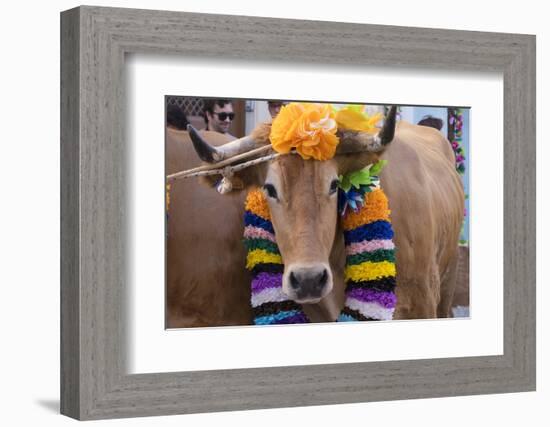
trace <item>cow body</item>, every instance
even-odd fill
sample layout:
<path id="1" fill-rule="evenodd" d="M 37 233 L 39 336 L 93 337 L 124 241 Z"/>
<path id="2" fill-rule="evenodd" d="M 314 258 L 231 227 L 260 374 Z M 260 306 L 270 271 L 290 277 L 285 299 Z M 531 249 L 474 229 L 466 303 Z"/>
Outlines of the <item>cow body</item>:
<path id="1" fill-rule="evenodd" d="M 458 242 L 463 212 L 464 196 L 461 181 L 454 168 L 454 156 L 447 140 L 438 132 L 433 129 L 400 122 L 397 127 L 395 138 L 380 158 L 389 160 L 381 176 L 381 185 L 388 198 L 395 235 L 397 278 L 397 304 L 394 319 L 448 317 L 455 284 Z M 170 196 L 167 247 L 167 327 L 179 327 L 251 324 L 252 318 L 250 303 L 250 277 L 244 267 L 246 253 L 242 244 L 244 203 L 245 191 L 235 192 L 222 197 L 212 188 L 198 184 L 192 179 L 173 181 Z M 303 304 L 305 313 L 315 322 L 335 320 L 344 304 L 344 286 L 343 273 L 345 257 L 342 233 L 337 229 L 330 253 L 333 286 L 331 292 L 317 304 Z M 186 132 L 167 130 L 167 174 L 194 167 L 199 164 Z M 213 146 L 228 142 L 221 134 L 204 135 Z"/>
<path id="2" fill-rule="evenodd" d="M 394 139 L 382 156 L 388 163 L 381 175 L 381 186 L 388 197 L 395 237 L 397 278 L 397 303 L 394 319 L 406 319 L 448 317 L 455 288 L 459 237 L 464 215 L 464 193 L 461 179 L 456 171 L 454 154 L 448 141 L 436 129 L 399 122 Z"/>

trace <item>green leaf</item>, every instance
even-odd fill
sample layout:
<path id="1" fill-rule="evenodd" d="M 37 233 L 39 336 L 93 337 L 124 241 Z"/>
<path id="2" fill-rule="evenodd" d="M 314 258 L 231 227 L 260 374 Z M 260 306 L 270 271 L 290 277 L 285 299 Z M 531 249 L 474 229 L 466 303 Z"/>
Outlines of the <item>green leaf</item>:
<path id="1" fill-rule="evenodd" d="M 368 169 L 364 169 L 354 172 L 349 175 L 349 179 L 351 183 L 355 188 L 359 189 L 361 185 L 367 185 L 371 184 L 372 180 L 371 182 L 370 174 Z"/>
<path id="2" fill-rule="evenodd" d="M 352 185 L 349 178 L 349 175 L 345 175 L 347 176 L 340 176 L 339 179 L 340 182 L 339 183 L 340 188 L 345 192 L 348 192 L 351 188 Z"/>
<path id="3" fill-rule="evenodd" d="M 370 175 L 373 175 L 378 176 L 383 168 L 387 163 L 387 160 L 381 160 L 379 161 L 371 167 L 370 171 Z"/>
<path id="4" fill-rule="evenodd" d="M 386 160 L 381 160 L 375 164 L 371 164 L 360 170 L 349 173 L 345 176 L 339 175 L 339 186 L 343 191 L 347 192 L 353 187 L 359 189 L 363 186 L 369 187 L 373 183 L 372 176 L 376 175 L 380 172 L 387 162 Z"/>

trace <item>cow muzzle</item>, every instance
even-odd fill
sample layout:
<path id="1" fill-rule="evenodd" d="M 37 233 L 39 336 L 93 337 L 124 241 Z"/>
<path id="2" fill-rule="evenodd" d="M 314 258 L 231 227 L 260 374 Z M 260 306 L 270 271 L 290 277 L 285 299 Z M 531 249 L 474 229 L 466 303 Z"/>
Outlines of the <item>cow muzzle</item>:
<path id="1" fill-rule="evenodd" d="M 285 272 L 283 279 L 283 290 L 290 298 L 299 303 L 317 303 L 323 298 L 332 290 L 333 280 L 330 267 L 324 263 L 316 263 L 312 264 L 293 264 L 289 265 Z"/>

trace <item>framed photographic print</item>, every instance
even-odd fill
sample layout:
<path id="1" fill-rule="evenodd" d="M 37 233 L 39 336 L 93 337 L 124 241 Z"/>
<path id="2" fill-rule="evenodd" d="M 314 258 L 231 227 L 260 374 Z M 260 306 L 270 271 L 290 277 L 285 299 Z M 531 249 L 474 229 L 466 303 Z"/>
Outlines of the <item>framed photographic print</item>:
<path id="1" fill-rule="evenodd" d="M 312 405 L 535 390 L 535 36 L 79 6 L 62 14 L 61 121 L 62 206 L 61 413 L 81 420 Z"/>

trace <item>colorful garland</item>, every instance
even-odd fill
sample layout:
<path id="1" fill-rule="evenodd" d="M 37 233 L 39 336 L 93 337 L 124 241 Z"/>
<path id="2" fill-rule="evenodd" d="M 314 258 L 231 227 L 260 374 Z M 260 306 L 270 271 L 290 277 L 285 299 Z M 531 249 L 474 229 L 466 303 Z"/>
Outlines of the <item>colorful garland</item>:
<path id="1" fill-rule="evenodd" d="M 345 306 L 336 321 L 392 320 L 396 302 L 395 291 L 395 250 L 387 198 L 382 189 L 368 185 L 369 191 L 363 191 L 363 202 L 345 210 L 342 216 L 346 255 L 345 279 L 346 285 L 346 295 Z M 248 251 L 246 267 L 252 272 L 251 299 L 255 324 L 289 324 L 310 322 L 300 305 L 289 299 L 282 291 L 282 275 L 284 267 L 277 244 L 266 198 L 262 190 L 254 189 L 248 193 L 245 205 L 245 217 L 244 243 Z M 345 190 L 340 190 L 340 198 L 347 198 Z M 382 166 L 377 166 L 379 172 Z"/>
<path id="2" fill-rule="evenodd" d="M 344 308 L 337 321 L 388 320 L 392 319 L 396 303 L 395 288 L 396 281 L 395 254 L 395 247 L 392 240 L 393 236 L 393 231 L 389 217 L 388 200 L 382 189 L 377 188 L 365 194 L 365 202 L 357 211 L 349 210 L 342 218 L 346 255 L 345 279 L 346 287 L 346 296 Z"/>
<path id="3" fill-rule="evenodd" d="M 448 108 L 449 124 L 448 138 L 455 154 L 456 169 L 460 175 L 464 174 L 465 170 L 465 154 L 462 145 L 463 113 L 462 109 L 458 108 Z"/>
<path id="4" fill-rule="evenodd" d="M 251 285 L 251 301 L 255 325 L 308 323 L 309 321 L 299 304 L 289 299 L 282 291 L 282 277 L 284 266 L 275 238 L 274 230 L 271 222 L 269 210 L 264 192 L 255 188 L 248 193 L 245 204 L 244 228 L 244 244 L 248 251 L 246 264 L 246 268 L 251 271 L 253 277 Z"/>

